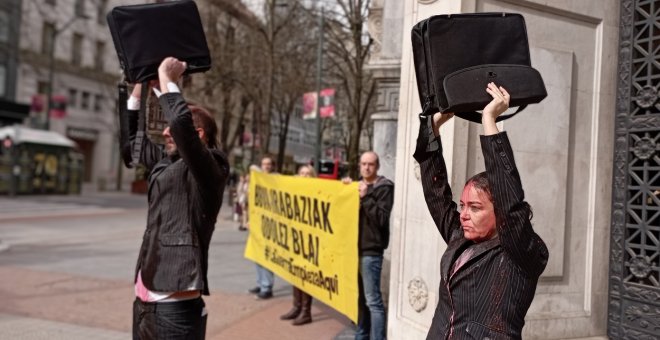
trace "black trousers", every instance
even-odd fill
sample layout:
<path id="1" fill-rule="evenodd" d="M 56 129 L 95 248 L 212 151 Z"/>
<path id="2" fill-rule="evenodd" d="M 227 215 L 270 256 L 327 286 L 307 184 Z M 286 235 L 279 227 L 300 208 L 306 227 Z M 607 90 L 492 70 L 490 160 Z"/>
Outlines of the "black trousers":
<path id="1" fill-rule="evenodd" d="M 155 302 L 143 302 L 136 298 L 133 307 L 133 340 L 204 340 L 206 328 L 206 315 L 202 316 L 202 312 L 205 305 L 203 299 L 200 297 L 195 299 L 173 302 L 153 303 Z"/>

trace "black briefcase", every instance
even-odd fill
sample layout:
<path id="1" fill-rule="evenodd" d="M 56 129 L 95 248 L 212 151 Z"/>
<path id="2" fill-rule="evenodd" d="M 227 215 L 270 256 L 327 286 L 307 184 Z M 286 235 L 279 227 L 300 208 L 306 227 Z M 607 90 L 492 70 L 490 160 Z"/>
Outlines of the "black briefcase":
<path id="1" fill-rule="evenodd" d="M 170 56 L 186 62 L 187 66 L 186 74 L 207 71 L 211 66 L 211 59 L 199 13 L 195 1 L 175 1 L 171 2 L 114 7 L 107 15 L 107 21 L 126 81 L 130 83 L 142 82 L 157 78 L 157 69 L 163 59 Z"/>
<path id="2" fill-rule="evenodd" d="M 540 73 L 531 66 L 526 28 L 523 15 L 512 13 L 471 13 L 433 16 L 420 22 L 413 27 L 412 38 L 414 61 L 420 99 L 424 116 L 437 112 L 454 112 L 456 116 L 476 122 L 481 122 L 481 115 L 475 111 L 481 110 L 493 99 L 485 90 L 489 81 L 502 86 L 511 94 L 510 107 L 519 106 L 515 113 L 498 117 L 498 121 L 509 118 L 521 111 L 529 104 L 538 103 L 546 97 L 547 93 Z"/>

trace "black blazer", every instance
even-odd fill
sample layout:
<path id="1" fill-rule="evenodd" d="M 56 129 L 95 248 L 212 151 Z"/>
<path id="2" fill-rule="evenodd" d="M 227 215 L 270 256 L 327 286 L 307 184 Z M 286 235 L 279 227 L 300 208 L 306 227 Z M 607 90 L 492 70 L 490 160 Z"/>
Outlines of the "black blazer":
<path id="1" fill-rule="evenodd" d="M 422 118 L 415 156 L 421 167 L 422 184 L 427 205 L 438 230 L 448 246 L 441 260 L 441 285 L 439 289 L 439 301 L 426 339 L 477 339 L 481 340 L 520 339 L 526 313 L 534 297 L 538 279 L 547 264 L 548 250 L 545 244 L 533 230 L 529 218 L 530 213 L 529 206 L 524 203 L 524 193 L 506 132 L 490 136 L 480 136 L 487 174 L 497 216 L 497 237 L 480 243 L 475 243 L 464 238 L 456 203 L 452 201 L 452 194 L 442 153 L 440 138 L 434 136 L 430 127 L 430 118 Z M 451 277 L 451 267 L 461 253 L 470 246 L 473 250 L 473 254 L 466 263 Z"/>
<path id="2" fill-rule="evenodd" d="M 171 292 L 191 290 L 202 290 L 203 294 L 209 295 L 207 275 L 208 265 L 208 249 L 220 207 L 225 184 L 229 171 L 229 166 L 225 156 L 220 151 L 207 149 L 199 138 L 193 124 L 192 115 L 183 97 L 177 93 L 165 93 L 159 99 L 165 117 L 169 123 L 171 135 L 177 145 L 178 155 L 169 158 L 160 146 L 144 138 L 140 160 L 150 171 L 148 182 L 148 210 L 147 225 L 138 257 L 135 275 L 141 270 L 144 285 L 150 290 L 162 292 Z M 131 143 L 135 143 L 135 136 L 132 132 Z"/>

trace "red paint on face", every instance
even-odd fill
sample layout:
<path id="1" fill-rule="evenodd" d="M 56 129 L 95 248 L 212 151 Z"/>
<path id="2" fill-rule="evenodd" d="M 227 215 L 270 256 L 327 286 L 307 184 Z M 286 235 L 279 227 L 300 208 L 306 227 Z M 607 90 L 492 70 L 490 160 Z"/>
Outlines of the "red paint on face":
<path id="1" fill-rule="evenodd" d="M 492 238 L 496 235 L 496 221 L 493 204 L 486 193 L 474 187 L 473 183 L 468 183 L 463 190 L 460 201 L 460 222 L 466 239 L 476 242 L 480 242 L 488 240 Z"/>

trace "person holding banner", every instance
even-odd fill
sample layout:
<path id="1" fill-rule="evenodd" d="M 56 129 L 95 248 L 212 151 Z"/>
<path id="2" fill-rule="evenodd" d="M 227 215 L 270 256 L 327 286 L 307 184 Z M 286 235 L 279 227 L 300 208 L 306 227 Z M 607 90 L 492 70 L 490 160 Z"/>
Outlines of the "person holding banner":
<path id="1" fill-rule="evenodd" d="M 297 326 L 307 324 L 312 322 L 311 309 L 312 297 L 304 291 L 293 285 L 292 293 L 293 297 L 293 306 L 290 311 L 280 317 L 281 320 L 293 320 L 292 325 Z M 298 170 L 298 177 L 316 177 L 314 169 L 311 165 L 302 165 Z"/>
<path id="2" fill-rule="evenodd" d="M 364 339 L 379 340 L 386 338 L 386 324 L 385 309 L 380 288 L 383 254 L 389 243 L 390 225 L 390 218 L 394 197 L 394 183 L 385 177 L 378 175 L 379 163 L 379 156 L 371 150 L 361 154 L 359 166 L 361 178 L 358 187 L 360 200 L 358 249 L 359 253 L 359 270 L 358 285 L 359 289 L 358 310 L 358 321 L 355 339 L 360 340 Z M 346 178 L 341 181 L 347 184 L 352 182 L 350 178 Z"/>
<path id="3" fill-rule="evenodd" d="M 163 60 L 158 70 L 160 92 L 154 87 L 168 125 L 162 133 L 165 140 L 164 148 L 151 142 L 148 138 L 143 139 L 139 162 L 147 168 L 149 173 L 148 212 L 146 229 L 140 249 L 135 272 L 135 299 L 133 307 L 133 339 L 204 339 L 206 326 L 206 310 L 202 295 L 209 295 L 207 274 L 208 268 L 208 249 L 222 201 L 224 188 L 229 172 L 229 165 L 225 155 L 217 149 L 217 127 L 210 113 L 200 107 L 187 104 L 176 85 L 186 68 L 186 63 L 170 57 Z M 141 85 L 136 85 L 127 104 L 132 119 L 137 121 Z M 132 130 L 129 137 L 131 150 L 139 142 L 136 138 L 137 123 L 131 121 Z"/>
<path id="4" fill-rule="evenodd" d="M 273 297 L 272 291 L 274 283 L 274 273 L 266 268 L 257 263 L 256 262 L 257 280 L 257 286 L 248 290 L 249 293 L 256 294 L 256 298 L 260 300 L 264 300 L 269 299 Z M 264 156 L 261 160 L 261 166 L 259 170 L 267 174 L 273 173 L 274 165 L 273 159 L 269 156 Z"/>
<path id="5" fill-rule="evenodd" d="M 526 313 L 534 297 L 538 279 L 546 266 L 549 254 L 545 243 L 534 231 L 531 224 L 532 210 L 524 198 L 524 193 L 511 146 L 506 132 L 499 132 L 495 119 L 509 107 L 510 94 L 503 88 L 489 83 L 486 90 L 494 99 L 483 109 L 482 122 L 484 133 L 480 138 L 486 171 L 478 174 L 468 180 L 461 195 L 459 212 L 453 201 L 442 150 L 439 128 L 454 116 L 450 113 L 436 113 L 431 117 L 421 116 L 421 124 L 414 157 L 420 165 L 423 191 L 431 215 L 447 247 L 440 264 L 441 274 L 440 298 L 426 339 L 520 339 Z"/>

